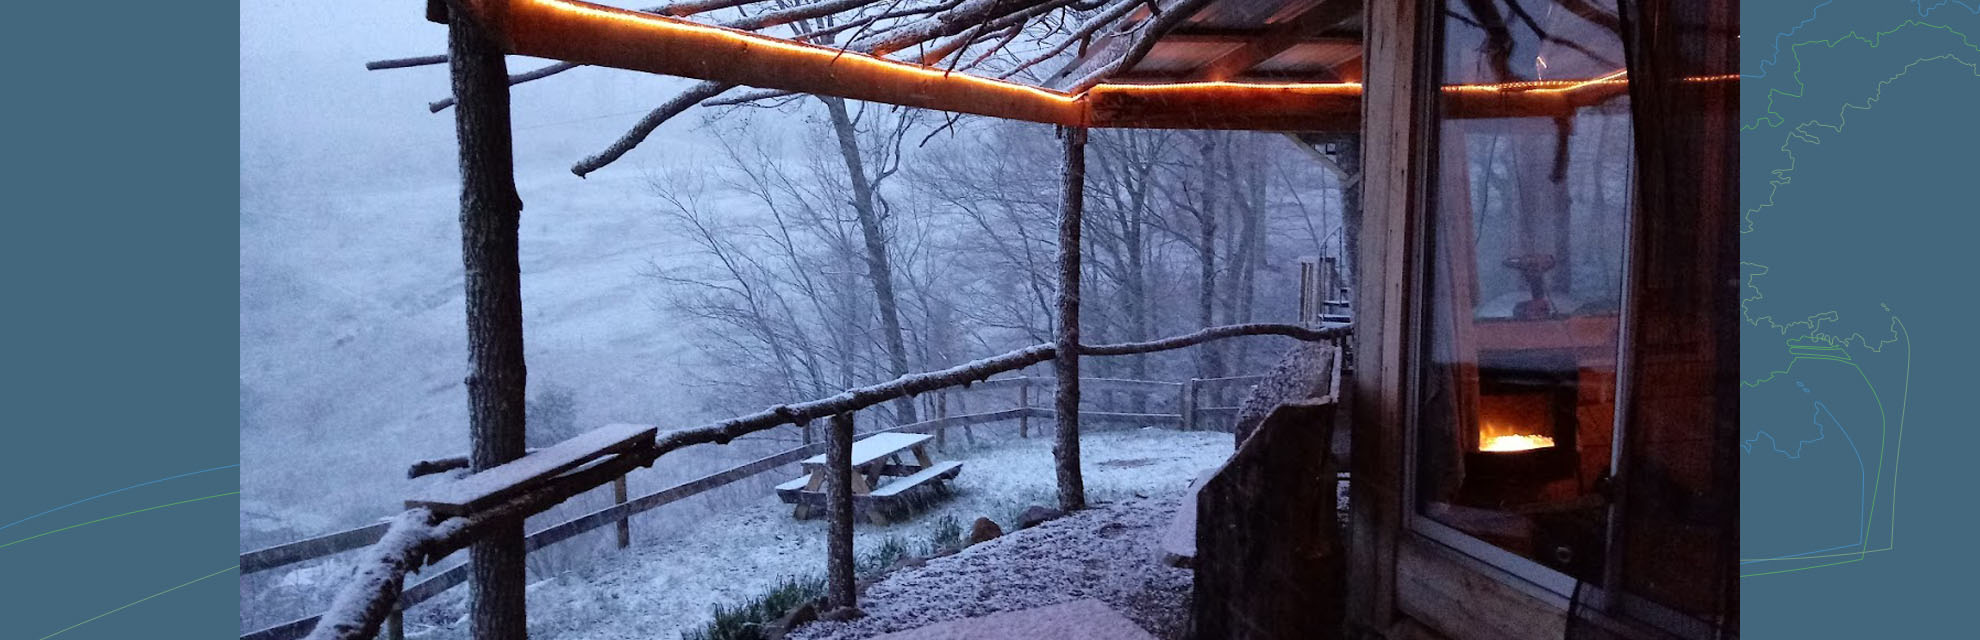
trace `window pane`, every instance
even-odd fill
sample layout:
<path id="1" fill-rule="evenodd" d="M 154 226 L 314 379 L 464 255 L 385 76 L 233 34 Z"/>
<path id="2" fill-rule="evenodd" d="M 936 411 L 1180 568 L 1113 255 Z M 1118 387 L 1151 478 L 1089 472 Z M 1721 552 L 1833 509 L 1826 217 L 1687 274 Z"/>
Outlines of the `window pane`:
<path id="1" fill-rule="evenodd" d="M 1615 33 L 1567 8 L 1540 0 L 1452 0 L 1444 19 L 1443 96 L 1434 208 L 1427 223 L 1423 363 L 1418 410 L 1418 499 L 1423 515 L 1515 553 L 1591 581 L 1600 577 L 1606 512 L 1597 487 L 1610 466 L 1616 384 L 1616 363 L 1632 168 L 1631 133 L 1620 42 Z"/>

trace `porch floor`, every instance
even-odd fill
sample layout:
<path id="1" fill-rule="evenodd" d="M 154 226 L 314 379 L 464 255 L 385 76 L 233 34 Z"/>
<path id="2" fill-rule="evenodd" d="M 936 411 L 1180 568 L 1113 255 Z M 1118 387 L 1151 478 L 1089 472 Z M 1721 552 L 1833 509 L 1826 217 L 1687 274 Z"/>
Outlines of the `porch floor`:
<path id="1" fill-rule="evenodd" d="M 799 628 L 786 637 L 794 640 L 854 639 L 910 630 L 941 623 L 1091 599 L 1100 601 L 1155 638 L 1181 638 L 1187 622 L 1193 573 L 1161 563 L 1159 541 L 1184 495 L 1182 483 L 1173 483 L 1167 489 L 1093 507 L 1030 529 L 1017 531 L 922 565 L 897 571 L 865 590 L 859 602 L 865 618 L 846 622 L 821 621 Z"/>

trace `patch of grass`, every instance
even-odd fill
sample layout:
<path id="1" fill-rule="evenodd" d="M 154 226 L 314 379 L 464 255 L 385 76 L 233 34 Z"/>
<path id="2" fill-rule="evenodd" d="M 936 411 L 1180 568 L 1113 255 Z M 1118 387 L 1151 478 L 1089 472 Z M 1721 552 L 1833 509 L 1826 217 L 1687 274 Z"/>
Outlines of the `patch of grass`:
<path id="1" fill-rule="evenodd" d="M 783 578 L 773 589 L 753 600 L 731 607 L 715 605 L 711 622 L 702 629 L 683 632 L 682 640 L 759 640 L 764 637 L 764 626 L 807 602 L 823 596 L 825 587 L 823 578 L 815 576 Z"/>
<path id="2" fill-rule="evenodd" d="M 711 620 L 704 628 L 682 632 L 682 640 L 760 640 L 764 637 L 764 627 L 804 605 L 825 597 L 825 577 L 815 574 L 798 577 L 785 577 L 772 589 L 748 601 L 732 606 L 715 605 Z M 889 536 L 881 541 L 878 546 L 855 558 L 855 578 L 866 578 L 892 566 L 903 558 L 927 554 L 925 549 L 913 549 L 907 541 L 898 536 Z"/>
<path id="3" fill-rule="evenodd" d="M 928 545 L 929 554 L 958 550 L 962 547 L 964 542 L 962 526 L 954 514 L 945 514 L 938 519 L 935 527 L 931 530 Z"/>

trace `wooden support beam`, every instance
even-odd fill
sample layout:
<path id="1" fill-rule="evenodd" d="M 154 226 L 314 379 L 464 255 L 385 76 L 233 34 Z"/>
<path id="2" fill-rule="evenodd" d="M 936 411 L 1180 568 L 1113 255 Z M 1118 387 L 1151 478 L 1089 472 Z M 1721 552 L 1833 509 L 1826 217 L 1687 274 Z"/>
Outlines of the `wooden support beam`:
<path id="1" fill-rule="evenodd" d="M 622 475 L 614 479 L 613 486 L 615 505 L 624 505 L 628 499 L 628 490 L 626 476 Z M 621 549 L 629 548 L 630 538 L 629 517 L 620 519 L 616 524 L 617 540 L 617 546 Z"/>
<path id="2" fill-rule="evenodd" d="M 1031 386 L 1028 377 L 1019 385 L 1017 404 L 1021 411 L 1019 415 L 1019 427 L 1018 431 L 1020 438 L 1028 438 L 1029 412 L 1024 410 L 1030 407 L 1029 391 Z"/>
<path id="3" fill-rule="evenodd" d="M 1079 328 L 1083 194 L 1085 177 L 1085 146 L 1087 130 L 1077 127 L 1062 127 L 1059 132 L 1064 144 L 1063 200 L 1059 223 L 1058 254 L 1059 280 L 1057 341 L 1053 368 L 1057 377 L 1056 422 L 1054 452 L 1060 509 L 1068 511 L 1084 508 L 1085 502 L 1080 466 L 1079 437 L 1080 386 L 1079 381 L 1080 332 Z"/>
<path id="4" fill-rule="evenodd" d="M 1427 201 L 1428 143 L 1438 128 L 1429 116 L 1438 91 L 1424 85 L 1423 65 L 1431 64 L 1422 26 L 1437 3 L 1408 0 L 1368 3 L 1363 25 L 1367 35 L 1365 65 L 1369 75 L 1393 80 L 1368 86 L 1361 153 L 1363 163 L 1361 222 L 1352 227 L 1354 293 L 1356 374 L 1352 380 L 1353 441 L 1351 504 L 1347 607 L 1350 623 L 1387 635 L 1396 617 L 1396 543 L 1404 534 L 1403 494 L 1405 401 L 1400 390 L 1407 388 L 1406 346 L 1412 343 L 1407 302 L 1416 279 L 1409 249 L 1415 236 L 1415 212 Z"/>
<path id="5" fill-rule="evenodd" d="M 947 391 L 937 393 L 935 398 L 936 408 L 936 421 L 935 432 L 937 449 L 946 452 L 946 434 L 948 413 L 947 408 Z"/>
<path id="6" fill-rule="evenodd" d="M 1193 378 L 1185 382 L 1179 392 L 1178 402 L 1181 426 L 1183 431 L 1192 431 L 1197 429 L 1197 402 L 1200 379 Z"/>
<path id="7" fill-rule="evenodd" d="M 1327 29 L 1359 15 L 1362 7 L 1360 2 L 1348 0 L 1317 0 L 1304 10 L 1282 22 L 1272 25 L 1258 37 L 1245 40 L 1240 46 L 1213 60 L 1202 68 L 1189 81 L 1227 81 L 1242 75 L 1245 71 L 1273 57 Z"/>
<path id="8" fill-rule="evenodd" d="M 831 416 L 826 455 L 826 508 L 828 520 L 827 555 L 827 595 L 830 608 L 835 610 L 855 606 L 856 596 L 854 580 L 852 479 L 853 473 L 851 466 L 854 426 L 853 413 L 842 413 Z"/>

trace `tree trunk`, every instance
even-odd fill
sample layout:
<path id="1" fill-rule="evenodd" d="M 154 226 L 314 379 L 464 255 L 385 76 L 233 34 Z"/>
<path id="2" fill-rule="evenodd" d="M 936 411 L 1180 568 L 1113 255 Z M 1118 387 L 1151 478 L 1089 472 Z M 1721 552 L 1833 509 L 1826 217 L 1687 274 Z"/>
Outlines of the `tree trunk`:
<path id="1" fill-rule="evenodd" d="M 874 289 L 892 376 L 899 377 L 909 373 L 907 353 L 898 307 L 888 249 L 879 218 L 869 176 L 865 172 L 855 129 L 842 98 L 820 96 L 831 118 L 853 192 L 853 204 L 866 249 L 867 275 Z M 916 411 L 912 401 L 904 398 L 895 403 L 896 424 L 909 424 L 917 421 Z"/>
<path id="2" fill-rule="evenodd" d="M 1336 142 L 1337 164 L 1345 175 L 1342 185 L 1341 202 L 1342 239 L 1343 255 L 1338 267 L 1342 274 L 1342 280 L 1352 288 L 1358 288 L 1359 251 L 1358 240 L 1361 231 L 1362 211 L 1362 159 L 1361 138 L 1359 134 L 1348 134 L 1340 137 Z M 1328 291 L 1323 299 L 1352 299 L 1356 296 L 1351 292 L 1343 296 L 1339 292 Z M 1349 308 L 1349 314 L 1356 314 L 1359 310 Z"/>
<path id="3" fill-rule="evenodd" d="M 1130 341 L 1150 340 L 1150 312 L 1148 303 L 1147 251 L 1144 231 L 1147 220 L 1147 185 L 1152 162 L 1145 162 L 1138 166 L 1124 167 L 1124 171 L 1135 172 L 1138 181 L 1133 188 L 1123 238 L 1127 259 L 1127 282 L 1124 284 Z M 1148 380 L 1148 355 L 1142 354 L 1129 357 L 1129 379 Z M 1145 413 L 1148 409 L 1148 393 L 1139 391 L 1134 397 L 1134 411 Z"/>
<path id="4" fill-rule="evenodd" d="M 1055 460 L 1060 509 L 1068 511 L 1084 508 L 1084 495 L 1079 452 L 1079 316 L 1081 261 L 1081 225 L 1085 171 L 1084 149 L 1087 133 L 1085 128 L 1066 127 L 1059 130 L 1064 142 L 1065 164 L 1063 178 L 1063 200 L 1059 228 L 1059 264 L 1058 327 L 1054 368 L 1057 379 L 1057 393 L 1055 403 L 1057 427 L 1053 451 Z"/>
<path id="5" fill-rule="evenodd" d="M 521 457 L 525 452 L 525 415 L 526 375 L 518 250 L 518 227 L 522 205 L 514 184 L 509 97 L 505 59 L 498 45 L 460 12 L 451 12 L 449 48 L 453 92 L 460 106 L 455 111 L 462 184 L 460 222 L 462 239 L 469 364 L 466 382 L 470 404 L 471 470 L 480 472 Z M 470 548 L 472 579 L 471 626 L 476 640 L 522 640 L 526 635 L 523 521 L 519 519 L 489 526 L 485 535 Z"/>
<path id="6" fill-rule="evenodd" d="M 856 605 L 853 539 L 853 510 L 851 502 L 851 455 L 854 427 L 853 413 L 834 414 L 830 420 L 826 453 L 826 507 L 828 522 L 827 554 L 828 564 L 827 596 L 830 610 Z"/>
<path id="7" fill-rule="evenodd" d="M 1201 156 L 1204 161 L 1204 182 L 1202 207 L 1198 214 L 1199 232 L 1197 243 L 1199 267 L 1198 328 L 1215 327 L 1214 312 L 1217 286 L 1216 267 L 1218 229 L 1216 208 L 1218 187 L 1215 169 L 1214 139 L 1205 139 Z M 1219 347 L 1206 344 L 1199 352 L 1199 372 L 1197 377 L 1208 378 L 1222 377 L 1222 366 Z"/>

